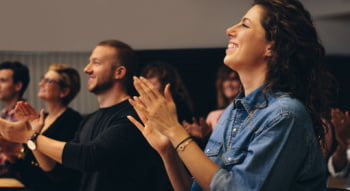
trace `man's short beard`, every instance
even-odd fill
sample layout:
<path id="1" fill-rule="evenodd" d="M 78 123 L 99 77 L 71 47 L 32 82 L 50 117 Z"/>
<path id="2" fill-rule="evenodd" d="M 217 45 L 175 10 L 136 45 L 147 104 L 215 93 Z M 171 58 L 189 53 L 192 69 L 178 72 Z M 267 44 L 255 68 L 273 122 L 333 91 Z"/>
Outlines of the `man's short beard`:
<path id="1" fill-rule="evenodd" d="M 102 84 L 98 84 L 92 89 L 89 91 L 97 95 L 109 90 L 112 86 L 113 85 L 113 81 L 110 81 L 106 82 Z"/>

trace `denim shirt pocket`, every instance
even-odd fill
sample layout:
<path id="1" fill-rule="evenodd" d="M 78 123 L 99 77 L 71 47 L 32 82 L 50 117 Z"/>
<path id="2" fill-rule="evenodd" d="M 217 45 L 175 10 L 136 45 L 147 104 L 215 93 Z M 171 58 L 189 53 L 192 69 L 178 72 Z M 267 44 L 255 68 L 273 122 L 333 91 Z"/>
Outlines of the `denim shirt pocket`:
<path id="1" fill-rule="evenodd" d="M 205 154 L 209 157 L 215 157 L 219 155 L 222 147 L 223 143 L 211 141 L 209 141 L 205 149 Z"/>
<path id="2" fill-rule="evenodd" d="M 247 155 L 247 151 L 246 149 L 238 148 L 233 148 L 228 151 L 224 153 L 223 152 L 222 159 L 223 161 L 226 166 L 232 165 L 239 164 L 243 162 Z"/>

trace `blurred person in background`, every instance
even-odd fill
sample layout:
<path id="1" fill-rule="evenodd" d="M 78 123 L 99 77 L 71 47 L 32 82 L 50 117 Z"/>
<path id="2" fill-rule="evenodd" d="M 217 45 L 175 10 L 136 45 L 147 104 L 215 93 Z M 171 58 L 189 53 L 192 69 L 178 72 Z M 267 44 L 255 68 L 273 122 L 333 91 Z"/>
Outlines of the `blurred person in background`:
<path id="1" fill-rule="evenodd" d="M 29 73 L 27 66 L 17 61 L 5 61 L 0 64 L 0 100 L 3 105 L 3 109 L 1 110 L 0 117 L 7 120 L 12 121 L 17 121 L 14 110 L 17 101 L 23 100 L 23 95 L 28 85 L 30 80 Z M 23 157 L 22 154 L 23 150 L 21 144 L 10 142 L 0 138 L 0 177 L 15 177 L 17 176 L 11 168 L 11 163 L 15 163 L 18 159 Z"/>
<path id="2" fill-rule="evenodd" d="M 69 107 L 69 105 L 79 92 L 81 84 L 78 71 L 71 67 L 61 64 L 54 64 L 49 66 L 48 70 L 42 77 L 39 83 L 38 97 L 45 102 L 47 113 L 42 113 L 43 117 L 42 121 L 37 120 L 32 123 L 32 128 L 37 132 L 48 137 L 62 141 L 69 141 L 73 138 L 82 118 L 78 112 Z M 17 172 L 19 180 L 25 184 L 26 188 L 43 191 L 48 190 L 63 190 L 72 191 L 77 190 L 80 178 L 79 172 L 62 166 L 62 165 L 53 161 L 51 165 L 47 165 L 42 158 L 45 157 L 43 153 L 32 148 L 28 148 L 26 144 L 23 144 L 23 159 L 16 162 L 13 167 Z M 21 116 L 17 114 L 19 119 Z"/>
<path id="3" fill-rule="evenodd" d="M 229 104 L 233 102 L 234 98 L 239 94 L 242 88 L 242 85 L 239 78 L 238 73 L 231 69 L 225 65 L 220 65 L 217 72 L 217 77 L 215 85 L 216 87 L 217 105 L 217 109 L 212 111 L 208 114 L 205 120 L 202 116 L 197 120 L 196 118 L 192 118 L 193 123 L 189 123 L 184 120 L 183 125 L 188 133 L 192 136 L 197 138 L 196 140 L 200 145 L 202 149 L 204 147 L 211 133 L 214 129 L 220 117 L 224 110 Z"/>
<path id="4" fill-rule="evenodd" d="M 167 83 L 171 84 L 170 90 L 172 93 L 175 103 L 177 107 L 177 111 L 178 117 L 180 122 L 185 121 L 190 121 L 193 115 L 194 110 L 192 100 L 184 82 L 182 79 L 180 74 L 176 68 L 168 62 L 157 60 L 158 61 L 153 61 L 146 64 L 141 73 L 141 75 L 147 79 L 158 89 L 160 93 L 163 93 L 165 87 Z"/>

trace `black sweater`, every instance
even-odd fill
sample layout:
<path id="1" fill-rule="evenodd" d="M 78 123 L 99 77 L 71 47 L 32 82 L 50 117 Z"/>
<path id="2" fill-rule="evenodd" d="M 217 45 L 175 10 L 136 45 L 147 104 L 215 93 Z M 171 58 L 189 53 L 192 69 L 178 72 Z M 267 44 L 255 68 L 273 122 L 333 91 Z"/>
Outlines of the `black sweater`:
<path id="1" fill-rule="evenodd" d="M 138 116 L 127 100 L 111 107 L 100 109 L 85 118 L 74 140 L 66 144 L 63 153 L 62 159 L 64 165 L 80 170 L 82 173 L 82 178 L 80 186 L 80 191 L 97 191 L 120 190 L 137 191 L 142 190 L 163 191 L 172 190 L 162 162 L 158 154 L 151 147 L 139 131 L 126 117 L 127 115 Z"/>

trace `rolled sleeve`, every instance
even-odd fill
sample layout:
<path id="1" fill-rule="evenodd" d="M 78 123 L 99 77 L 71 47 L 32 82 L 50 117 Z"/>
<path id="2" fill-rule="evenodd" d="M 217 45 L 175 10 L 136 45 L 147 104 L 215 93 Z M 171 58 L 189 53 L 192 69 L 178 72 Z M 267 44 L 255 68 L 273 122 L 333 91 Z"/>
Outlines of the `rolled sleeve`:
<path id="1" fill-rule="evenodd" d="M 219 168 L 214 175 L 210 184 L 210 190 L 223 190 L 227 189 L 227 185 L 230 183 L 231 179 L 230 173 L 227 171 L 221 168 Z"/>
<path id="2" fill-rule="evenodd" d="M 331 176 L 336 177 L 346 177 L 347 174 L 349 170 L 349 161 L 347 164 L 343 169 L 337 172 L 335 170 L 333 164 L 333 156 L 331 156 L 328 161 L 328 170 L 331 175 Z"/>

